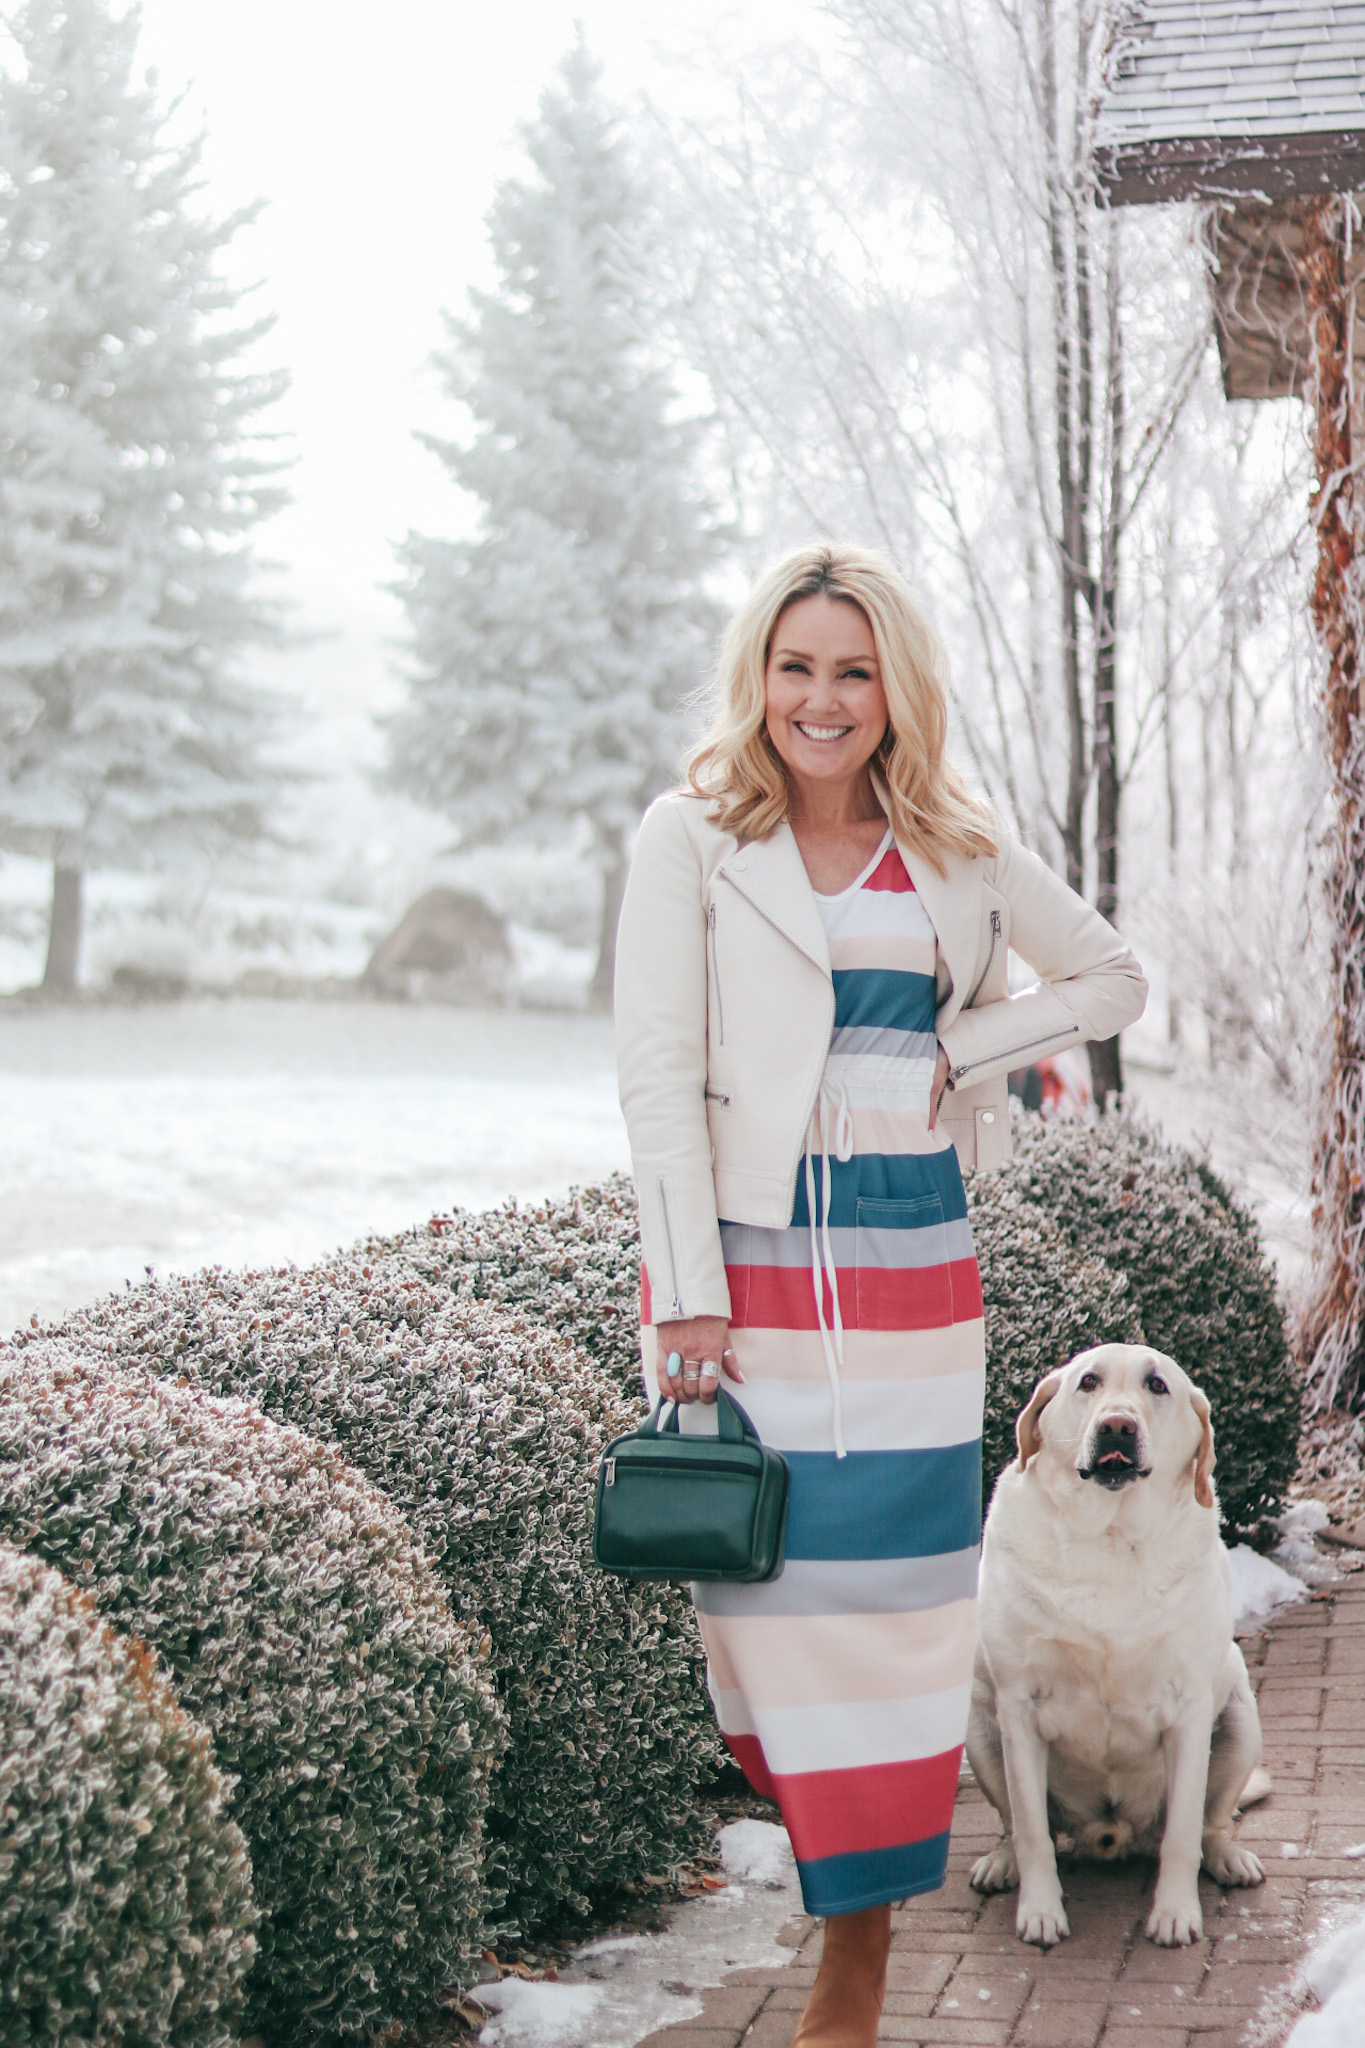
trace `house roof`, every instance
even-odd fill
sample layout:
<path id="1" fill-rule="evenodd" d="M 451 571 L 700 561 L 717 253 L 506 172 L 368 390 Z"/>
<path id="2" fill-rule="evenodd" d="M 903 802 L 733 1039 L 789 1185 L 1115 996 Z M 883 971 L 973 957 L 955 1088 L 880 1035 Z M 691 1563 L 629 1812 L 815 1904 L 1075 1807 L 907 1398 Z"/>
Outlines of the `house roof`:
<path id="1" fill-rule="evenodd" d="M 1111 53 L 1109 90 L 1099 112 L 1096 137 L 1101 179 L 1116 202 L 1365 189 L 1365 0 L 1139 0 L 1129 7 Z"/>

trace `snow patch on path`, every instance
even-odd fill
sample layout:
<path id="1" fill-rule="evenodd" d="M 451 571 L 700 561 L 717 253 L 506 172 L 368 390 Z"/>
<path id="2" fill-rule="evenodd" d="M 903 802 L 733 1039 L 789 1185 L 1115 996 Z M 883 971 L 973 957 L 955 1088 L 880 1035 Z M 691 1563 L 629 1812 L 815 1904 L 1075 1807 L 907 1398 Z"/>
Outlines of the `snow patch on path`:
<path id="1" fill-rule="evenodd" d="M 1277 1607 L 1303 1599 L 1308 1591 L 1307 1585 L 1281 1565 L 1242 1544 L 1226 1552 L 1232 1593 L 1234 1634 L 1249 1633 Z"/>
<path id="2" fill-rule="evenodd" d="M 1289 2036 L 1285 2048 L 1358 2048 L 1365 2039 L 1365 1916 L 1360 1916 L 1340 1928 L 1312 1951 L 1302 1970 L 1303 1979 L 1321 2003 L 1322 2011 L 1302 2017 Z"/>
<path id="3" fill-rule="evenodd" d="M 717 1845 L 730 1883 L 725 1889 L 679 1905 L 662 1933 L 607 1938 L 578 1949 L 555 1982 L 527 1982 L 514 1977 L 478 1988 L 470 1995 L 493 2015 L 478 2037 L 482 2048 L 630 2048 L 659 2027 L 686 2021 L 702 2012 L 701 1990 L 721 1984 L 732 1969 L 786 1967 L 794 1952 L 777 1944 L 777 1934 L 802 1908 L 798 1879 L 786 1831 L 774 1824 L 746 1818 L 721 1829 Z"/>

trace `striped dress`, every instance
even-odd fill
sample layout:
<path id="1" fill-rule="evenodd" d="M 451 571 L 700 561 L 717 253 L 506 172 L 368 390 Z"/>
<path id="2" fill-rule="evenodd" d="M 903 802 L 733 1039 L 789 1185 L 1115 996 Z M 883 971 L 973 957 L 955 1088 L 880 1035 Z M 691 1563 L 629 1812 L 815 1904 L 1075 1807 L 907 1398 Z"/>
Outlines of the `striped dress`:
<path id="1" fill-rule="evenodd" d="M 946 1135 L 927 1126 L 936 1051 L 936 934 L 889 833 L 868 869 L 841 895 L 818 899 L 828 938 L 836 1004 L 832 1040 L 787 1230 L 720 1223 L 732 1304 L 731 1341 L 746 1384 L 736 1392 L 765 1442 L 787 1454 L 792 1480 L 785 1572 L 769 1585 L 694 1587 L 719 1727 L 755 1789 L 778 1802 L 792 1842 L 808 1912 L 831 1917 L 941 1885 L 969 1704 L 979 1540 L 984 1349 L 981 1290 L 956 1154 Z M 713 1415 L 685 1409 L 685 1427 L 715 1428 Z"/>

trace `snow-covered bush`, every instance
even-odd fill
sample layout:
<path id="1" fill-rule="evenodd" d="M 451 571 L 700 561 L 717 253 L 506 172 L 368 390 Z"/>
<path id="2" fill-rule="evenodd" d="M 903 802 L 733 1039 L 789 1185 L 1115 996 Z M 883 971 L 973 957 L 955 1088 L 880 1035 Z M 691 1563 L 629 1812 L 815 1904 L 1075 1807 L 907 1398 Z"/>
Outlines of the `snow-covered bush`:
<path id="1" fill-rule="evenodd" d="M 255 1953 L 251 1868 L 243 1835 L 228 1814 L 229 1781 L 216 1769 L 207 1731 L 183 1712 L 148 1650 L 102 1623 L 92 1602 L 40 1559 L 0 1544 L 0 2038 L 11 2048 L 125 2048 L 226 2048 L 238 2038 L 243 1979 Z"/>
<path id="2" fill-rule="evenodd" d="M 618 1173 L 597 1184 L 571 1190 L 567 1196 L 524 1207 L 513 1203 L 481 1212 L 457 1211 L 395 1236 L 369 1238 L 358 1248 L 370 1265 L 395 1259 L 436 1289 L 518 1310 L 566 1338 L 608 1370 L 621 1392 L 634 1403 L 641 1400 L 639 1337 L 640 1247 L 635 1192 L 629 1177 Z"/>
<path id="3" fill-rule="evenodd" d="M 1103 1341 L 1137 1341 L 1141 1331 L 1125 1278 L 1104 1263 L 1077 1250 L 1046 1211 L 1028 1200 L 999 1172 L 967 1175 L 970 1219 L 982 1276 L 988 1366 L 983 1441 L 983 1490 L 987 1503 L 999 1473 L 1016 1455 L 1015 1421 L 1040 1378 L 1080 1350 Z"/>
<path id="4" fill-rule="evenodd" d="M 407 1516 L 447 1584 L 457 1615 L 490 1636 L 490 1674 L 508 1718 L 508 1747 L 491 1786 L 485 1864 L 492 1913 L 524 1927 L 585 1910 L 590 1898 L 669 1870 L 703 1839 L 697 1791 L 719 1753 L 690 1603 L 680 1587 L 626 1585 L 598 1571 L 589 1554 L 593 1480 L 604 1443 L 634 1424 L 640 1405 L 623 1403 L 610 1377 L 551 1331 L 425 1280 L 413 1263 L 350 1254 L 307 1268 L 248 1274 L 213 1272 L 146 1286 L 85 1309 L 66 1326 L 84 1346 L 106 1348 L 217 1393 L 246 1394 L 264 1411 L 337 1445 Z"/>
<path id="5" fill-rule="evenodd" d="M 333 1451 L 250 1410 L 93 1359 L 60 1341 L 0 1347 L 0 1537 L 30 1548 L 88 1592 L 103 1616 L 160 1655 L 181 1704 L 207 1726 L 219 1765 L 238 1779 L 231 1808 L 249 1844 L 262 1919 L 242 2030 L 297 2044 L 348 2036 L 390 2020 L 424 2014 L 473 1950 L 480 1923 L 479 1848 L 497 1709 L 437 1576 L 391 1505 Z"/>
<path id="6" fill-rule="evenodd" d="M 1125 1279 L 1145 1340 L 1176 1359 L 1209 1396 L 1217 1442 L 1216 1482 L 1228 1529 L 1252 1530 L 1277 1512 L 1296 1463 L 1302 1387 L 1288 1348 L 1271 1265 L 1264 1254 L 1254 1222 L 1201 1160 L 1164 1143 L 1151 1129 L 1123 1115 L 1086 1122 L 1023 1116 L 1015 1125 L 1015 1156 L 1001 1178 L 1052 1215 L 1078 1251 L 1102 1259 Z"/>

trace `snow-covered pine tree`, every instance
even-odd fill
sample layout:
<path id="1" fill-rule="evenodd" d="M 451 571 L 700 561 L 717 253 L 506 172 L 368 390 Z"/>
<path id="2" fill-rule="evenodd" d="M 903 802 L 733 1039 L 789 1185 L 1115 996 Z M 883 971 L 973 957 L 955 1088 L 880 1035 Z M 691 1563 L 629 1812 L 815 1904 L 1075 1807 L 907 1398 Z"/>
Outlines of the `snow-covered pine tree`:
<path id="1" fill-rule="evenodd" d="M 646 803 L 677 771 L 680 701 L 701 676 L 717 620 L 702 583 L 720 543 L 696 479 L 697 426 L 677 420 L 675 394 L 649 335 L 650 196 L 615 113 L 600 91 L 600 68 L 580 39 L 561 64 L 524 136 L 533 175 L 501 184 L 488 220 L 500 282 L 493 292 L 471 292 L 469 318 L 449 320 L 450 346 L 437 359 L 449 391 L 472 415 L 473 432 L 463 444 L 422 436 L 481 510 L 477 536 L 461 542 L 411 534 L 399 552 L 414 655 L 406 705 L 389 719 L 391 781 L 449 817 L 465 846 L 520 840 L 550 845 L 588 826 L 604 883 L 594 999 L 607 998 L 629 839 Z"/>
<path id="2" fill-rule="evenodd" d="M 260 831 L 273 778 L 260 754 L 276 723 L 268 702 L 240 678 L 240 650 L 278 635 L 278 609 L 255 593 L 249 529 L 280 505 L 279 459 L 254 424 L 285 380 L 244 371 L 237 359 L 270 323 L 233 321 L 239 294 L 217 274 L 217 257 L 250 211 L 214 223 L 197 212 L 200 146 L 169 143 L 153 80 L 134 79 L 138 13 L 112 14 L 107 0 L 25 0 L 7 24 L 22 61 L 0 80 L 0 846 L 50 857 L 55 874 L 44 988 L 60 994 L 76 986 L 83 876 L 91 867 L 172 857 Z"/>

